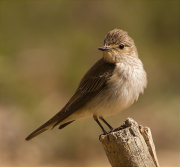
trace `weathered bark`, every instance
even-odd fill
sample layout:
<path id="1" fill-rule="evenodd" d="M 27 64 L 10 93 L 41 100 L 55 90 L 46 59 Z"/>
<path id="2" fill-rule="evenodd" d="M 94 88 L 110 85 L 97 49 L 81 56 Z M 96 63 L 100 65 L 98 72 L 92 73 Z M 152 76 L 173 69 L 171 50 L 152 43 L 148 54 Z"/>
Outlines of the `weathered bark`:
<path id="1" fill-rule="evenodd" d="M 131 118 L 127 118 L 127 119 L 123 124 L 122 126 L 118 128 L 113 132 L 109 133 L 106 135 L 102 135 L 100 136 L 100 140 L 102 143 L 107 156 L 112 167 L 159 167 L 154 145 L 150 129 L 147 127 L 140 126 Z"/>

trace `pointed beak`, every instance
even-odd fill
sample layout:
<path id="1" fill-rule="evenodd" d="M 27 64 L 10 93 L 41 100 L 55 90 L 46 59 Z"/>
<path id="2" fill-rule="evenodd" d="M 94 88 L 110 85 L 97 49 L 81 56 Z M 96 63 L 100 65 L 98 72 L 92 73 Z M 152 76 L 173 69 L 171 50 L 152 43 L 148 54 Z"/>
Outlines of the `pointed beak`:
<path id="1" fill-rule="evenodd" d="M 112 50 L 113 49 L 105 46 L 101 46 L 103 47 L 98 47 L 99 50 L 104 51 Z"/>

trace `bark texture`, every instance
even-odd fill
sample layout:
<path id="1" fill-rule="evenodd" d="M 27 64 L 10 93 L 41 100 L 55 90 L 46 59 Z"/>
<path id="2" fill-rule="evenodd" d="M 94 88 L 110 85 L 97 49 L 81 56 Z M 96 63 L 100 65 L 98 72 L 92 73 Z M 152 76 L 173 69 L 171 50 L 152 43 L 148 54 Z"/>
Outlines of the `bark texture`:
<path id="1" fill-rule="evenodd" d="M 150 129 L 147 127 L 140 126 L 131 118 L 127 118 L 127 120 L 123 123 L 124 124 L 115 130 L 115 131 L 110 133 L 106 135 L 102 135 L 100 136 L 100 140 L 102 143 L 107 156 L 112 167 L 159 167 L 159 165 L 155 150 L 155 148 L 152 137 Z"/>

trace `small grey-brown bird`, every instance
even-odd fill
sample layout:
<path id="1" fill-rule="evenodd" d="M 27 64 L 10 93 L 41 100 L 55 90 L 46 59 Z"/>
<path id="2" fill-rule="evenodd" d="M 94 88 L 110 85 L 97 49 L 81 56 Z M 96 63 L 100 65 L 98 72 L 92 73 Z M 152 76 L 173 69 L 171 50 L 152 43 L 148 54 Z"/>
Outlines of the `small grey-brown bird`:
<path id="1" fill-rule="evenodd" d="M 132 105 L 134 101 L 138 99 L 140 93 L 143 93 L 144 89 L 147 84 L 147 77 L 141 61 L 138 57 L 138 53 L 135 45 L 133 39 L 128 36 L 127 32 L 118 29 L 114 29 L 107 34 L 104 41 L 104 46 L 97 48 L 103 52 L 103 57 L 94 64 L 84 76 L 81 81 L 75 93 L 65 106 L 52 118 L 29 135 L 25 140 L 29 140 L 45 131 L 58 125 L 60 130 L 61 129 L 78 119 L 86 118 L 92 116 L 99 125 L 104 133 L 105 134 L 107 133 L 99 122 L 98 118 L 102 120 L 110 129 L 111 132 L 114 129 L 105 121 L 103 117 L 115 114 Z"/>

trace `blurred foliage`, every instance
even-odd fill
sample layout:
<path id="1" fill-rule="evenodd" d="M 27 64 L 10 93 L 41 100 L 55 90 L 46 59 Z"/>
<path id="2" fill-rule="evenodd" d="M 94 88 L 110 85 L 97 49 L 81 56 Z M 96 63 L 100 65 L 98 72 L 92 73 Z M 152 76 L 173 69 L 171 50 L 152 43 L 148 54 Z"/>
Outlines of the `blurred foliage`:
<path id="1" fill-rule="evenodd" d="M 121 125 L 124 120 L 128 117 L 135 119 L 138 123 L 151 128 L 159 160 L 161 166 L 178 166 L 179 150 L 179 47 L 179 1 L 61 1 L 1 1 L 1 101 L 1 165 L 18 166 L 48 165 L 73 166 L 110 166 L 102 147 L 97 138 L 101 133 L 100 129 L 92 119 L 82 120 L 76 122 L 64 129 L 60 131 L 56 128 L 41 135 L 29 142 L 25 142 L 24 138 L 32 131 L 46 121 L 64 106 L 75 90 L 80 80 L 84 74 L 98 59 L 102 57 L 102 53 L 97 50 L 97 47 L 102 46 L 105 35 L 111 30 L 117 28 L 125 30 L 134 40 L 138 49 L 139 56 L 143 63 L 148 76 L 148 86 L 145 92 L 133 106 L 117 115 L 107 118 L 108 122 L 114 127 Z"/>

